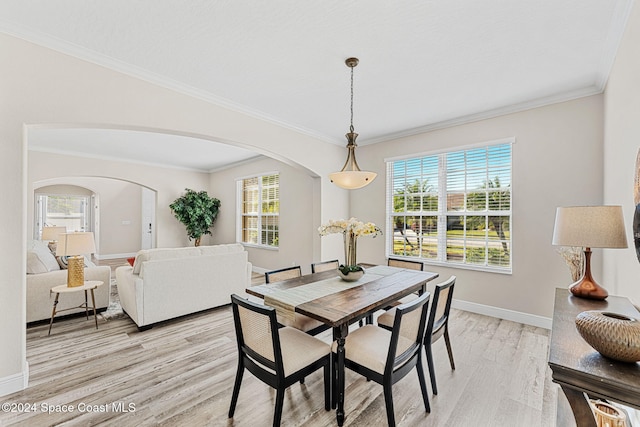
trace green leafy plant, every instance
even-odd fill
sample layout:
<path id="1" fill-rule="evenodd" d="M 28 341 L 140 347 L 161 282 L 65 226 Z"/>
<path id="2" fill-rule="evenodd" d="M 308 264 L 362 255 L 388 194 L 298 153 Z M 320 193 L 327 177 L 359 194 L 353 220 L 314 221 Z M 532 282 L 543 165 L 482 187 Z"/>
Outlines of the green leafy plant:
<path id="1" fill-rule="evenodd" d="M 199 246 L 202 236 L 206 234 L 212 234 L 210 230 L 214 223 L 218 215 L 221 203 L 219 199 L 210 197 L 206 191 L 197 192 L 187 188 L 185 195 L 175 200 L 170 206 L 175 217 L 186 227 L 189 240 L 195 239 L 195 246 Z"/>

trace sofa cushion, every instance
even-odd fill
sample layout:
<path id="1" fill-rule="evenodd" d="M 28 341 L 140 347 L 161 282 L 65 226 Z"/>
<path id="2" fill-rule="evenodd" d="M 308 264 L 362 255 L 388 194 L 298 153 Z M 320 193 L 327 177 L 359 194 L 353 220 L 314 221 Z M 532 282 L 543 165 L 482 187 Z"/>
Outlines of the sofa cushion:
<path id="1" fill-rule="evenodd" d="M 202 255 L 215 255 L 225 253 L 231 253 L 240 252 L 244 251 L 244 246 L 238 243 L 234 243 L 232 244 L 222 244 L 210 246 L 200 246 L 198 247 Z"/>
<path id="2" fill-rule="evenodd" d="M 139 251 L 133 266 L 133 274 L 138 274 L 142 275 L 142 266 L 144 262 L 152 260 L 160 260 L 182 258 L 201 255 L 198 247 L 185 247 L 183 248 L 159 248 Z"/>
<path id="3" fill-rule="evenodd" d="M 27 244 L 27 266 L 26 270 L 27 274 L 39 274 L 51 271 L 60 270 L 60 267 L 55 257 L 48 248 L 47 244 L 41 241 L 31 240 Z"/>

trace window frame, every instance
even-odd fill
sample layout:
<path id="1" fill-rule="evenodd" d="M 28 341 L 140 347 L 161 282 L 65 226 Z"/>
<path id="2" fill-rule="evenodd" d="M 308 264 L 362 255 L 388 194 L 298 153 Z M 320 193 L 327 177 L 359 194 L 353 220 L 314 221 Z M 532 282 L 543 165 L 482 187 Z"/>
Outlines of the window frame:
<path id="1" fill-rule="evenodd" d="M 385 159 L 386 171 L 385 209 L 386 229 L 385 256 L 411 260 L 419 260 L 425 264 L 455 268 L 506 274 L 513 274 L 513 149 L 515 142 L 515 136 L 502 139 L 447 149 L 413 154 Z M 447 187 L 447 156 L 457 153 L 467 153 L 474 150 L 489 148 L 501 145 L 509 145 L 509 159 L 508 164 L 509 184 L 505 187 L 509 189 L 508 209 L 500 210 L 489 210 L 489 200 L 485 210 L 468 210 L 467 196 L 474 191 L 465 187 L 463 209 L 459 211 L 447 209 L 448 198 Z M 462 262 L 448 259 L 447 250 L 447 231 L 448 217 L 463 217 L 466 224 L 466 218 L 482 216 L 488 225 L 489 218 L 493 216 L 508 216 L 508 230 L 509 236 L 505 240 L 497 239 L 501 243 L 506 242 L 508 246 L 508 265 L 503 267 L 489 264 L 489 243 L 497 240 L 490 239 L 487 233 L 484 238 L 484 259 L 482 263 L 470 262 L 466 259 L 467 255 L 468 243 L 475 240 L 466 235 L 466 225 L 462 245 L 464 249 Z M 437 210 L 424 210 L 424 200 L 417 211 L 407 210 L 406 204 L 402 212 L 394 212 L 394 182 L 393 167 L 395 162 L 413 160 L 422 162 L 429 157 L 437 158 L 437 185 L 434 191 L 422 191 L 418 194 L 422 195 L 431 193 L 437 195 Z M 437 228 L 436 234 L 430 238 L 437 247 L 437 254 L 435 258 L 422 256 L 402 255 L 394 254 L 394 246 L 396 225 L 395 218 L 400 217 L 409 218 L 413 216 L 421 218 L 420 226 L 426 223 L 427 217 L 435 217 Z M 421 169 L 419 175 L 421 180 L 428 174 Z M 469 169 L 466 163 L 462 174 L 468 173 Z M 408 230 L 406 218 L 403 222 L 404 230 Z M 405 171 L 404 177 L 413 175 Z M 487 165 L 491 159 L 486 158 Z M 423 244 L 419 250 L 424 250 Z M 489 170 L 488 165 L 485 170 Z"/>
<path id="2" fill-rule="evenodd" d="M 247 247 L 253 247 L 270 250 L 279 250 L 279 236 L 280 196 L 280 177 L 281 175 L 279 171 L 278 170 L 236 178 L 236 241 Z M 262 212 L 263 198 L 263 178 L 276 175 L 278 178 L 278 198 L 276 199 L 278 203 L 278 210 L 274 213 L 266 213 Z M 244 182 L 250 179 L 257 179 L 258 183 L 258 201 L 257 199 L 258 211 L 256 214 L 245 214 L 243 209 L 245 201 L 244 198 Z M 270 245 L 262 242 L 263 236 L 262 227 L 264 217 L 277 218 L 277 225 L 278 229 L 277 233 L 278 245 Z M 248 242 L 243 241 L 243 223 L 244 225 L 243 217 L 257 217 L 257 231 L 258 243 Z"/>

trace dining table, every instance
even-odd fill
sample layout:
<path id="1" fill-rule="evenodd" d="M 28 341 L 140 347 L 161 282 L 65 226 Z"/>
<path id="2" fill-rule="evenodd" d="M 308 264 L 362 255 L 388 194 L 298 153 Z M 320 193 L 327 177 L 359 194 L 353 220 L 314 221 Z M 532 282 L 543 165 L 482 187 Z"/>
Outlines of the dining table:
<path id="1" fill-rule="evenodd" d="M 421 293 L 427 291 L 427 283 L 438 277 L 438 273 L 378 265 L 366 265 L 364 275 L 356 281 L 348 282 L 341 279 L 337 270 L 332 270 L 309 274 L 283 281 L 248 287 L 246 293 L 264 299 L 264 304 L 274 307 L 279 315 L 293 317 L 299 313 L 315 319 L 331 327 L 333 331 L 333 339 L 336 343 L 336 376 L 333 380 L 332 393 L 336 409 L 337 425 L 342 426 L 345 420 L 344 403 L 345 377 L 345 341 L 348 335 L 350 325 L 368 317 L 375 311 L 392 305 L 401 298 L 416 292 Z"/>

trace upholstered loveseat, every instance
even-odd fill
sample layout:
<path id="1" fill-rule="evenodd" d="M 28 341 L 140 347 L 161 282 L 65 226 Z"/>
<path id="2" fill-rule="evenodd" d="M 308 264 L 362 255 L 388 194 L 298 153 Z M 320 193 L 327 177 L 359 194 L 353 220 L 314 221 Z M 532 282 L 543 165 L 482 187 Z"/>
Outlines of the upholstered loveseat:
<path id="1" fill-rule="evenodd" d="M 26 319 L 27 323 L 50 319 L 55 295 L 50 292 L 52 287 L 67 283 L 67 270 L 61 268 L 55 257 L 51 252 L 45 242 L 34 240 L 27 242 L 26 312 Z M 97 310 L 102 310 L 107 308 L 109 304 L 110 291 L 111 269 L 107 266 L 97 266 L 85 258 L 85 280 L 99 280 L 105 283 L 96 289 L 94 293 Z M 59 299 L 58 310 L 77 307 L 84 303 L 84 292 L 75 292 L 66 294 Z M 84 309 L 77 308 L 64 312 L 63 315 L 84 312 Z M 89 297 L 89 306 L 91 302 Z"/>
<path id="2" fill-rule="evenodd" d="M 145 329 L 158 322 L 220 306 L 230 304 L 230 295 L 234 293 L 243 295 L 245 289 L 250 286 L 252 265 L 248 261 L 248 254 L 240 244 L 227 244 L 223 245 L 178 248 L 162 248 L 139 251 L 132 266 L 121 266 L 116 269 L 116 280 L 119 298 L 123 309 L 141 330 Z"/>

